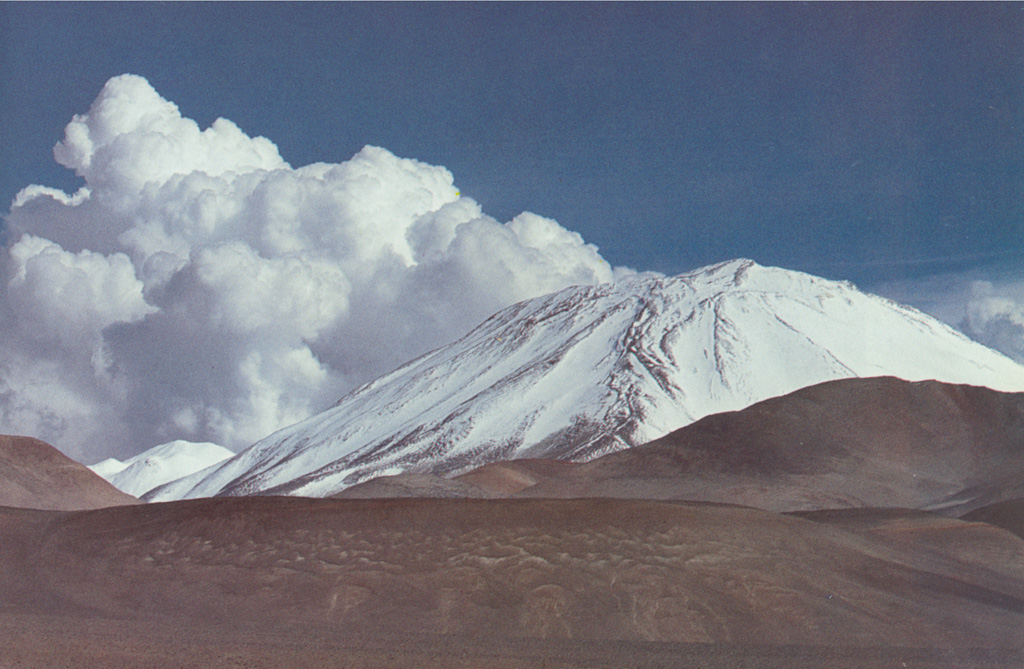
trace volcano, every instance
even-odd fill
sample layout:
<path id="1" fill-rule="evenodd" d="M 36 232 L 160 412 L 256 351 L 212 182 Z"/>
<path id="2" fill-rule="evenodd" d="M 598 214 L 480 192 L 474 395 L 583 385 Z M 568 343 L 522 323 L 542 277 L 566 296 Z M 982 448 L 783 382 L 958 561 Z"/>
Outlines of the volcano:
<path id="1" fill-rule="evenodd" d="M 640 275 L 612 284 L 574 287 L 514 305 L 492 316 L 458 341 L 427 354 L 343 397 L 334 407 L 269 436 L 230 459 L 150 492 L 147 499 L 164 500 L 225 495 L 281 494 L 323 497 L 380 475 L 411 473 L 452 476 L 495 461 L 535 458 L 582 462 L 649 442 L 711 414 L 732 411 L 815 384 L 840 378 L 890 376 L 912 381 L 932 379 L 1011 392 L 1024 390 L 1024 367 L 918 311 L 857 290 L 853 285 L 739 259 L 674 277 Z"/>

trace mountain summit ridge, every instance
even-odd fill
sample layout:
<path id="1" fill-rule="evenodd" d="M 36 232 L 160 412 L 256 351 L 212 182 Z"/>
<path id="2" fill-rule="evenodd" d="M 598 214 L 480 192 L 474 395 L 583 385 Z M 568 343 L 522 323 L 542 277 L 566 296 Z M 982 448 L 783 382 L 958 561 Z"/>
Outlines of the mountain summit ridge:
<path id="1" fill-rule="evenodd" d="M 88 468 L 122 491 L 132 495 L 139 496 L 163 484 L 186 476 L 231 457 L 234 453 L 219 445 L 209 442 L 190 442 L 183 440 L 175 440 L 152 448 L 124 461 L 109 458 Z"/>
<path id="2" fill-rule="evenodd" d="M 573 287 L 512 305 L 490 317 L 459 340 L 424 355 L 344 396 L 334 407 L 265 438 L 229 460 L 152 491 L 150 500 L 219 495 L 286 494 L 325 496 L 375 476 L 405 472 L 454 474 L 492 461 L 526 457 L 585 460 L 650 441 L 708 415 L 733 410 L 827 380 L 859 376 L 894 376 L 912 381 L 930 379 L 1016 391 L 1024 390 L 1024 367 L 921 312 L 857 290 L 854 285 L 736 259 L 676 276 L 638 275 L 614 283 Z"/>

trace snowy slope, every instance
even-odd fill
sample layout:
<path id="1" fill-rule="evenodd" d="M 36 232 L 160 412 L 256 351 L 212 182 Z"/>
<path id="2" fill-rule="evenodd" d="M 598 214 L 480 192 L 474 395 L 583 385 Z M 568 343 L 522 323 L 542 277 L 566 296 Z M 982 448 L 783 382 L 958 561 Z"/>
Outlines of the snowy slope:
<path id="1" fill-rule="evenodd" d="M 124 462 L 112 457 L 90 466 L 89 464 L 88 468 L 101 477 L 109 481 L 110 477 L 126 468 L 128 465 Z"/>
<path id="2" fill-rule="evenodd" d="M 213 443 L 197 443 L 179 440 L 157 446 L 123 462 L 112 458 L 88 467 L 94 472 L 122 491 L 138 497 L 158 486 L 189 475 L 230 458 L 234 453 L 228 449 Z"/>
<path id="3" fill-rule="evenodd" d="M 822 381 L 844 377 L 890 375 L 909 380 L 935 379 L 1012 391 L 1024 391 L 1024 368 L 920 312 L 856 290 L 853 286 L 740 259 L 671 278 L 642 275 L 614 284 L 576 287 L 514 305 L 496 314 L 460 340 L 432 352 L 347 395 L 335 407 L 263 439 L 230 460 L 154 491 L 150 499 L 266 493 L 324 496 L 374 476 L 410 471 L 449 474 L 500 459 L 538 457 L 583 460 L 655 439 L 709 414 L 736 409 Z"/>

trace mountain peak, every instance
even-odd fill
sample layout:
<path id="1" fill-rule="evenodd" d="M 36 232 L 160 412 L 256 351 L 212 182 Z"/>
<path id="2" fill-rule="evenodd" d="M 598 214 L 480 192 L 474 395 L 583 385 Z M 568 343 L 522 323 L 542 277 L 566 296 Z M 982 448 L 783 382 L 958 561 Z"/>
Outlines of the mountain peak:
<path id="1" fill-rule="evenodd" d="M 104 478 L 121 491 L 140 497 L 145 493 L 168 482 L 186 476 L 222 461 L 234 455 L 232 451 L 219 445 L 207 442 L 200 443 L 177 440 L 156 446 L 123 462 L 111 458 L 90 467 L 92 471 Z"/>
<path id="2" fill-rule="evenodd" d="M 585 460 L 650 441 L 712 413 L 734 410 L 814 384 L 838 378 L 889 375 L 909 380 L 930 379 L 987 386 L 1000 390 L 1024 390 L 1024 368 L 919 312 L 858 291 L 852 285 L 736 259 L 676 276 L 638 275 L 616 283 L 575 287 L 513 305 L 498 313 L 456 342 L 427 354 L 345 396 L 330 410 L 271 435 L 224 463 L 155 491 L 153 499 L 263 492 L 322 496 L 375 476 L 405 472 L 451 475 L 492 461 L 526 457 Z"/>
<path id="3" fill-rule="evenodd" d="M 678 278 L 685 278 L 687 279 L 701 277 L 705 278 L 716 277 L 731 277 L 734 282 L 738 285 L 742 280 L 745 273 L 752 268 L 762 268 L 755 261 L 745 258 L 736 258 L 707 266 L 688 272 L 678 275 Z"/>

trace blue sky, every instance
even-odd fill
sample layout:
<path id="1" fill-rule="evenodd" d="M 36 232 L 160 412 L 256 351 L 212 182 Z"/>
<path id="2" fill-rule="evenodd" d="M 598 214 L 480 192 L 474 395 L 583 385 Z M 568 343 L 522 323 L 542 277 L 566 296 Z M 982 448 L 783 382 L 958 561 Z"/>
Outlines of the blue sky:
<path id="1" fill-rule="evenodd" d="M 127 456 L 172 440 L 209 441 L 237 449 L 333 405 L 344 393 L 458 337 L 503 307 L 572 285 L 611 281 L 634 270 L 677 273 L 738 257 L 843 280 L 934 314 L 974 338 L 1024 362 L 1024 4 L 932 3 L 662 3 L 396 4 L 216 3 L 0 3 L 0 198 L 9 203 L 0 235 L 0 432 L 38 436 L 84 462 Z"/>
<path id="2" fill-rule="evenodd" d="M 83 113 L 108 78 L 126 72 L 140 75 L 203 127 L 223 115 L 251 135 L 267 136 L 292 166 L 346 160 L 367 143 L 452 170 L 461 188 L 501 221 L 526 209 L 553 218 L 598 246 L 611 263 L 672 273 L 736 256 L 869 284 L 944 271 L 1020 264 L 1024 249 L 1024 6 L 1018 4 L 767 4 L 600 4 L 5 3 L 1 5 L 0 196 L 6 200 L 30 182 L 74 190 L 76 178 L 52 160 L 51 149 L 73 114 Z"/>

